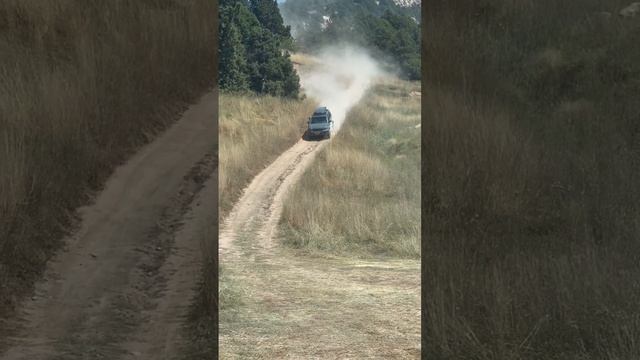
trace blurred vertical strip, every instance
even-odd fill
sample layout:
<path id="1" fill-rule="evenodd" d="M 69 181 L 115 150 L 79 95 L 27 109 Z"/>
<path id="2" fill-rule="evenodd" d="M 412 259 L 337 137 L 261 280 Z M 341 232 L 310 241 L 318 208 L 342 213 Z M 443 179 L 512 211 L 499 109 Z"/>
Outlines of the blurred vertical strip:
<path id="1" fill-rule="evenodd" d="M 423 51 L 423 202 L 423 351 L 432 359 L 640 359 L 640 261 L 640 241 L 640 97 L 640 23 L 629 0 L 529 1 L 495 0 L 432 0 L 423 4 L 425 13 Z"/>
<path id="2" fill-rule="evenodd" d="M 429 224 L 425 215 L 426 199 L 425 179 L 427 175 L 425 163 L 427 147 L 427 127 L 424 123 L 431 120 L 427 117 L 425 106 L 426 90 L 426 84 L 429 71 L 428 63 L 426 53 L 429 34 L 427 30 L 427 23 L 429 21 L 429 8 L 432 4 L 433 0 L 423 0 L 421 6 L 421 94 L 421 136 L 421 217 L 421 318 L 421 358 L 426 359 L 428 355 L 426 350 L 429 345 L 426 339 L 427 325 L 427 301 L 428 291 L 425 285 L 426 271 L 428 266 L 427 261 L 425 241 L 427 241 L 427 228 Z"/>
<path id="3" fill-rule="evenodd" d="M 210 0 L 179 1 L 167 0 L 74 1 L 7 0 L 0 2 L 0 133 L 0 318 L 12 312 L 18 301 L 29 292 L 48 260 L 60 246 L 62 237 L 73 228 L 75 220 L 74 209 L 87 203 L 117 165 L 177 119 L 185 107 L 216 84 L 217 48 L 217 2 Z"/>

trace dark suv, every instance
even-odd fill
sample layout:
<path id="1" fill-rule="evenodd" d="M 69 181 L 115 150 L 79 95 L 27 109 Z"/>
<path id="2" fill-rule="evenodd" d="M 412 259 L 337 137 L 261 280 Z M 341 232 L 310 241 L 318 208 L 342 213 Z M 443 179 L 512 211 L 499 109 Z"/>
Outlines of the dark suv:
<path id="1" fill-rule="evenodd" d="M 325 107 L 319 107 L 314 111 L 313 115 L 309 118 L 308 123 L 308 128 L 307 133 L 308 137 L 313 138 L 315 137 L 330 138 L 331 134 L 331 129 L 333 125 L 333 122 L 331 118 L 331 112 Z"/>

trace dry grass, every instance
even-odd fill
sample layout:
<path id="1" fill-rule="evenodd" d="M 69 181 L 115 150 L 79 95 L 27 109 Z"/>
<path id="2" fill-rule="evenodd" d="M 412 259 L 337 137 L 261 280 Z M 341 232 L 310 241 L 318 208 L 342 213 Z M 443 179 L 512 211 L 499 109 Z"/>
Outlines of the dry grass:
<path id="1" fill-rule="evenodd" d="M 220 219 L 224 218 L 249 182 L 256 175 L 279 155 L 301 138 L 306 127 L 306 120 L 313 111 L 316 104 L 310 100 L 295 100 L 264 96 L 239 96 L 222 93 L 220 97 L 219 106 L 219 193 Z"/>
<path id="2" fill-rule="evenodd" d="M 427 356 L 432 359 L 628 359 L 640 357 L 640 307 L 640 267 L 637 262 L 640 215 L 638 117 L 640 106 L 637 96 L 640 72 L 637 42 L 640 28 L 636 20 L 601 17 L 598 11 L 616 12 L 624 2 L 591 0 L 569 2 L 541 1 L 533 2 L 489 0 L 474 3 L 454 0 L 428 10 L 425 41 L 426 82 L 424 114 L 425 118 L 423 184 L 423 218 L 425 222 L 423 279 Z"/>
<path id="3" fill-rule="evenodd" d="M 183 2 L 167 0 L 127 1 L 27 1 L 7 0 L 0 4 L 0 166 L 0 309 L 10 309 L 38 275 L 46 261 L 60 244 L 59 239 L 70 228 L 74 208 L 88 201 L 90 192 L 99 188 L 112 169 L 137 147 L 146 142 L 174 119 L 186 104 L 215 82 L 216 40 L 215 4 L 208 1 Z"/>
<path id="4" fill-rule="evenodd" d="M 218 281 L 220 274 L 218 266 L 218 254 L 217 243 L 211 240 L 217 238 L 218 228 L 217 223 L 212 223 L 203 233 L 201 238 L 199 239 L 203 258 L 203 269 L 196 298 L 192 300 L 189 311 L 185 329 L 188 336 L 188 342 L 182 346 L 179 358 L 189 360 L 217 358 L 218 350 L 218 319 L 219 301 Z M 215 212 L 210 218 L 216 219 Z"/>
<path id="5" fill-rule="evenodd" d="M 301 249 L 339 254 L 349 253 L 355 255 L 389 255 L 416 258 L 420 255 L 420 175 L 420 129 L 416 127 L 420 122 L 420 97 L 411 97 L 409 92 L 419 90 L 419 83 L 391 81 L 377 86 L 348 115 L 345 124 L 327 147 L 322 151 L 286 200 L 281 223 L 286 244 Z"/>
<path id="6" fill-rule="evenodd" d="M 321 359 L 338 357 L 356 359 L 378 358 L 397 359 L 418 359 L 420 351 L 419 292 L 419 264 L 416 260 L 366 261 L 345 258 L 331 259 L 302 256 L 287 249 L 281 249 L 268 258 L 256 256 L 260 261 L 248 261 L 254 254 L 248 245 L 246 254 L 240 259 L 233 261 L 226 260 L 220 280 L 220 359 L 249 358 L 254 359 Z"/>
<path id="7" fill-rule="evenodd" d="M 218 214 L 217 218 L 222 221 L 242 194 L 243 190 L 258 173 L 303 136 L 307 118 L 313 111 L 316 104 L 309 100 L 297 100 L 263 96 L 247 96 L 221 93 L 219 97 L 219 136 Z M 216 335 L 215 351 L 217 351 L 218 328 L 218 309 L 226 309 L 225 315 L 240 297 L 236 294 L 241 288 L 229 284 L 226 273 L 215 263 L 208 262 L 209 266 L 205 268 L 204 283 L 201 291 L 200 302 L 202 306 L 196 306 L 193 311 L 194 339 L 202 339 L 203 344 L 210 346 L 206 339 L 207 335 Z M 217 260 L 217 248 L 203 251 Z M 215 321 L 201 321 L 204 316 Z M 217 298 L 213 299 L 207 294 L 216 294 Z M 214 305 L 215 313 L 210 312 Z M 217 277 L 213 279 L 214 272 Z"/>
<path id="8" fill-rule="evenodd" d="M 286 247 L 277 247 L 271 251 L 262 250 L 254 237 L 261 219 L 254 219 L 257 223 L 249 222 L 233 241 L 236 251 L 225 253 L 220 279 L 220 358 L 325 358 L 329 357 L 368 358 L 376 356 L 386 358 L 417 358 L 419 351 L 418 261 L 412 260 L 361 261 L 350 256 L 336 258 L 305 256 Z M 419 121 L 419 100 L 411 100 L 411 116 L 396 115 L 388 118 L 386 127 L 380 118 L 366 122 L 363 117 L 393 109 L 400 111 L 402 101 L 409 101 L 409 88 L 415 88 L 415 84 L 396 83 L 385 87 L 389 91 L 406 94 L 406 98 L 393 99 L 381 94 L 368 104 L 379 103 L 379 108 L 370 110 L 364 105 L 359 108 L 361 121 L 354 121 L 356 125 L 343 127 L 345 139 L 332 151 L 344 151 L 345 156 L 332 158 L 332 166 L 345 166 L 340 173 L 354 182 L 373 172 L 391 173 L 395 166 L 406 169 L 412 163 L 414 168 L 407 176 L 413 180 L 412 194 L 419 194 L 418 165 L 419 130 L 414 127 Z M 370 141 L 384 141 L 391 137 L 397 138 L 395 146 L 384 147 L 384 152 L 398 151 L 394 155 L 404 155 L 405 147 L 413 148 L 413 158 L 405 163 L 396 163 L 364 147 L 373 145 Z M 411 204 L 414 228 L 410 229 L 415 236 L 409 241 L 398 240 L 400 250 L 417 257 L 419 218 L 418 201 L 416 197 Z M 244 155 L 228 165 L 239 167 L 257 159 L 248 159 L 248 145 L 258 146 L 255 141 L 232 142 L 223 138 L 220 142 L 221 163 L 232 151 L 223 149 L 225 143 L 238 146 Z M 233 125 L 237 132 L 253 139 L 264 137 L 251 134 L 251 129 L 247 124 L 267 126 L 261 116 L 245 116 L 245 123 Z M 360 139 L 362 130 L 368 126 L 390 131 L 373 139 Z M 293 128 L 301 126 L 292 142 L 301 136 L 311 109 L 302 110 L 302 118 L 291 123 Z M 373 233 L 380 227 L 371 227 L 368 219 L 366 224 L 359 224 L 358 231 Z M 270 109 L 282 109 L 282 100 L 260 98 L 271 101 Z M 402 209 L 403 197 L 397 196 L 391 210 Z M 350 148 L 345 145 L 350 136 L 362 141 Z M 247 98 L 236 98 L 236 107 L 249 105 Z M 352 195 L 375 182 L 368 182 L 358 189 L 346 188 Z M 302 211 L 313 212 L 315 205 L 306 204 Z M 345 199 L 332 198 L 328 200 L 339 206 Z M 226 109 L 234 109 L 222 100 L 221 115 Z M 263 146 L 290 146 L 281 140 L 281 144 L 259 144 Z M 264 166 L 270 161 L 263 154 L 259 163 Z M 387 191 L 392 184 L 384 182 L 385 187 L 379 187 L 379 191 Z M 316 168 L 318 161 L 328 161 L 317 158 L 311 167 Z M 394 217 L 395 227 L 404 225 Z M 284 149 L 273 150 L 276 157 Z M 347 209 L 336 210 L 343 214 Z M 356 163 L 359 167 L 349 170 Z M 312 189 L 316 193 L 324 189 Z M 408 245 L 408 251 L 400 245 Z M 340 135 L 332 141 L 339 141 Z"/>

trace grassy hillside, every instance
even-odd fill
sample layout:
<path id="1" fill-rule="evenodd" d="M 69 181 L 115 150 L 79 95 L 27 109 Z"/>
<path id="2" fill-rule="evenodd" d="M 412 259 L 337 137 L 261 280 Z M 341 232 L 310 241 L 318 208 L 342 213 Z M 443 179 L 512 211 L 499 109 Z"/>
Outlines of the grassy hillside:
<path id="1" fill-rule="evenodd" d="M 427 11 L 424 47 L 426 75 L 425 110 L 423 186 L 424 190 L 425 252 L 423 281 L 425 292 L 427 357 L 434 359 L 626 359 L 640 357 L 639 286 L 640 179 L 640 101 L 637 95 L 640 88 L 640 22 L 616 15 L 627 2 L 598 0 L 517 2 L 500 0 L 469 1 L 456 0 L 432 5 Z"/>
<path id="2" fill-rule="evenodd" d="M 420 125 L 420 97 L 409 94 L 420 89 L 420 83 L 399 81 L 390 81 L 374 87 L 360 104 L 351 110 L 344 125 L 328 146 L 320 152 L 314 162 L 295 186 L 285 203 L 281 224 L 286 245 L 312 252 L 317 251 L 343 255 L 348 254 L 359 256 L 384 255 L 416 258 L 420 256 L 420 173 L 420 128 L 415 126 Z"/>
<path id="3" fill-rule="evenodd" d="M 221 93 L 219 103 L 219 197 L 220 219 L 224 218 L 231 209 L 233 204 L 241 195 L 243 189 L 248 185 L 252 178 L 284 151 L 301 138 L 306 126 L 306 120 L 313 111 L 316 104 L 310 100 L 297 100 L 266 96 L 249 96 L 233 95 Z"/>
<path id="4" fill-rule="evenodd" d="M 11 309 L 20 296 L 26 292 L 73 222 L 73 210 L 88 201 L 92 192 L 99 188 L 114 167 L 136 148 L 145 143 L 168 124 L 177 118 L 186 105 L 215 83 L 216 42 L 215 4 L 209 1 L 182 2 L 167 0 L 125 1 L 7 0 L 0 3 L 0 154 L 0 310 L 0 314 Z"/>

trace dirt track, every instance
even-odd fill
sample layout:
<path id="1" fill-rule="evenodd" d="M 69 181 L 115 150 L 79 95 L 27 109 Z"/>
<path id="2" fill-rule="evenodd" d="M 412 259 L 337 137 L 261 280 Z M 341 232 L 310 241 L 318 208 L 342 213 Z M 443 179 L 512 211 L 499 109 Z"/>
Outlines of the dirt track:
<path id="1" fill-rule="evenodd" d="M 182 118 L 154 142 L 145 147 L 115 171 L 93 204 L 80 210 L 81 218 L 80 228 L 66 243 L 66 247 L 49 264 L 43 280 L 36 285 L 36 295 L 23 304 L 16 320 L 3 325 L 14 329 L 14 337 L 0 340 L 0 359 L 118 359 L 122 358 L 165 359 L 174 357 L 181 339 L 181 323 L 194 292 L 199 273 L 200 245 L 203 228 L 210 222 L 216 221 L 215 200 L 217 160 L 214 156 L 217 145 L 216 123 L 216 96 L 211 93 L 204 96 L 184 114 Z"/>
<path id="2" fill-rule="evenodd" d="M 245 190 L 224 223 L 220 233 L 221 289 L 220 330 L 219 342 L 221 359 L 361 359 L 366 358 L 397 359 L 420 358 L 420 262 L 407 260 L 367 261 L 345 258 L 315 258 L 301 255 L 278 245 L 277 226 L 287 192 L 303 173 L 314 157 L 328 142 L 309 142 L 300 140 L 258 175 Z"/>
<path id="3" fill-rule="evenodd" d="M 269 166 L 254 178 L 251 183 L 244 191 L 243 195 L 234 207 L 224 223 L 219 235 L 219 249 L 221 254 L 234 249 L 232 242 L 238 235 L 243 233 L 250 224 L 260 221 L 260 227 L 253 230 L 263 250 L 273 247 L 272 239 L 281 213 L 283 197 L 290 186 L 294 183 L 312 161 L 313 157 L 327 142 L 320 142 L 299 140 L 296 144 L 282 154 Z"/>

